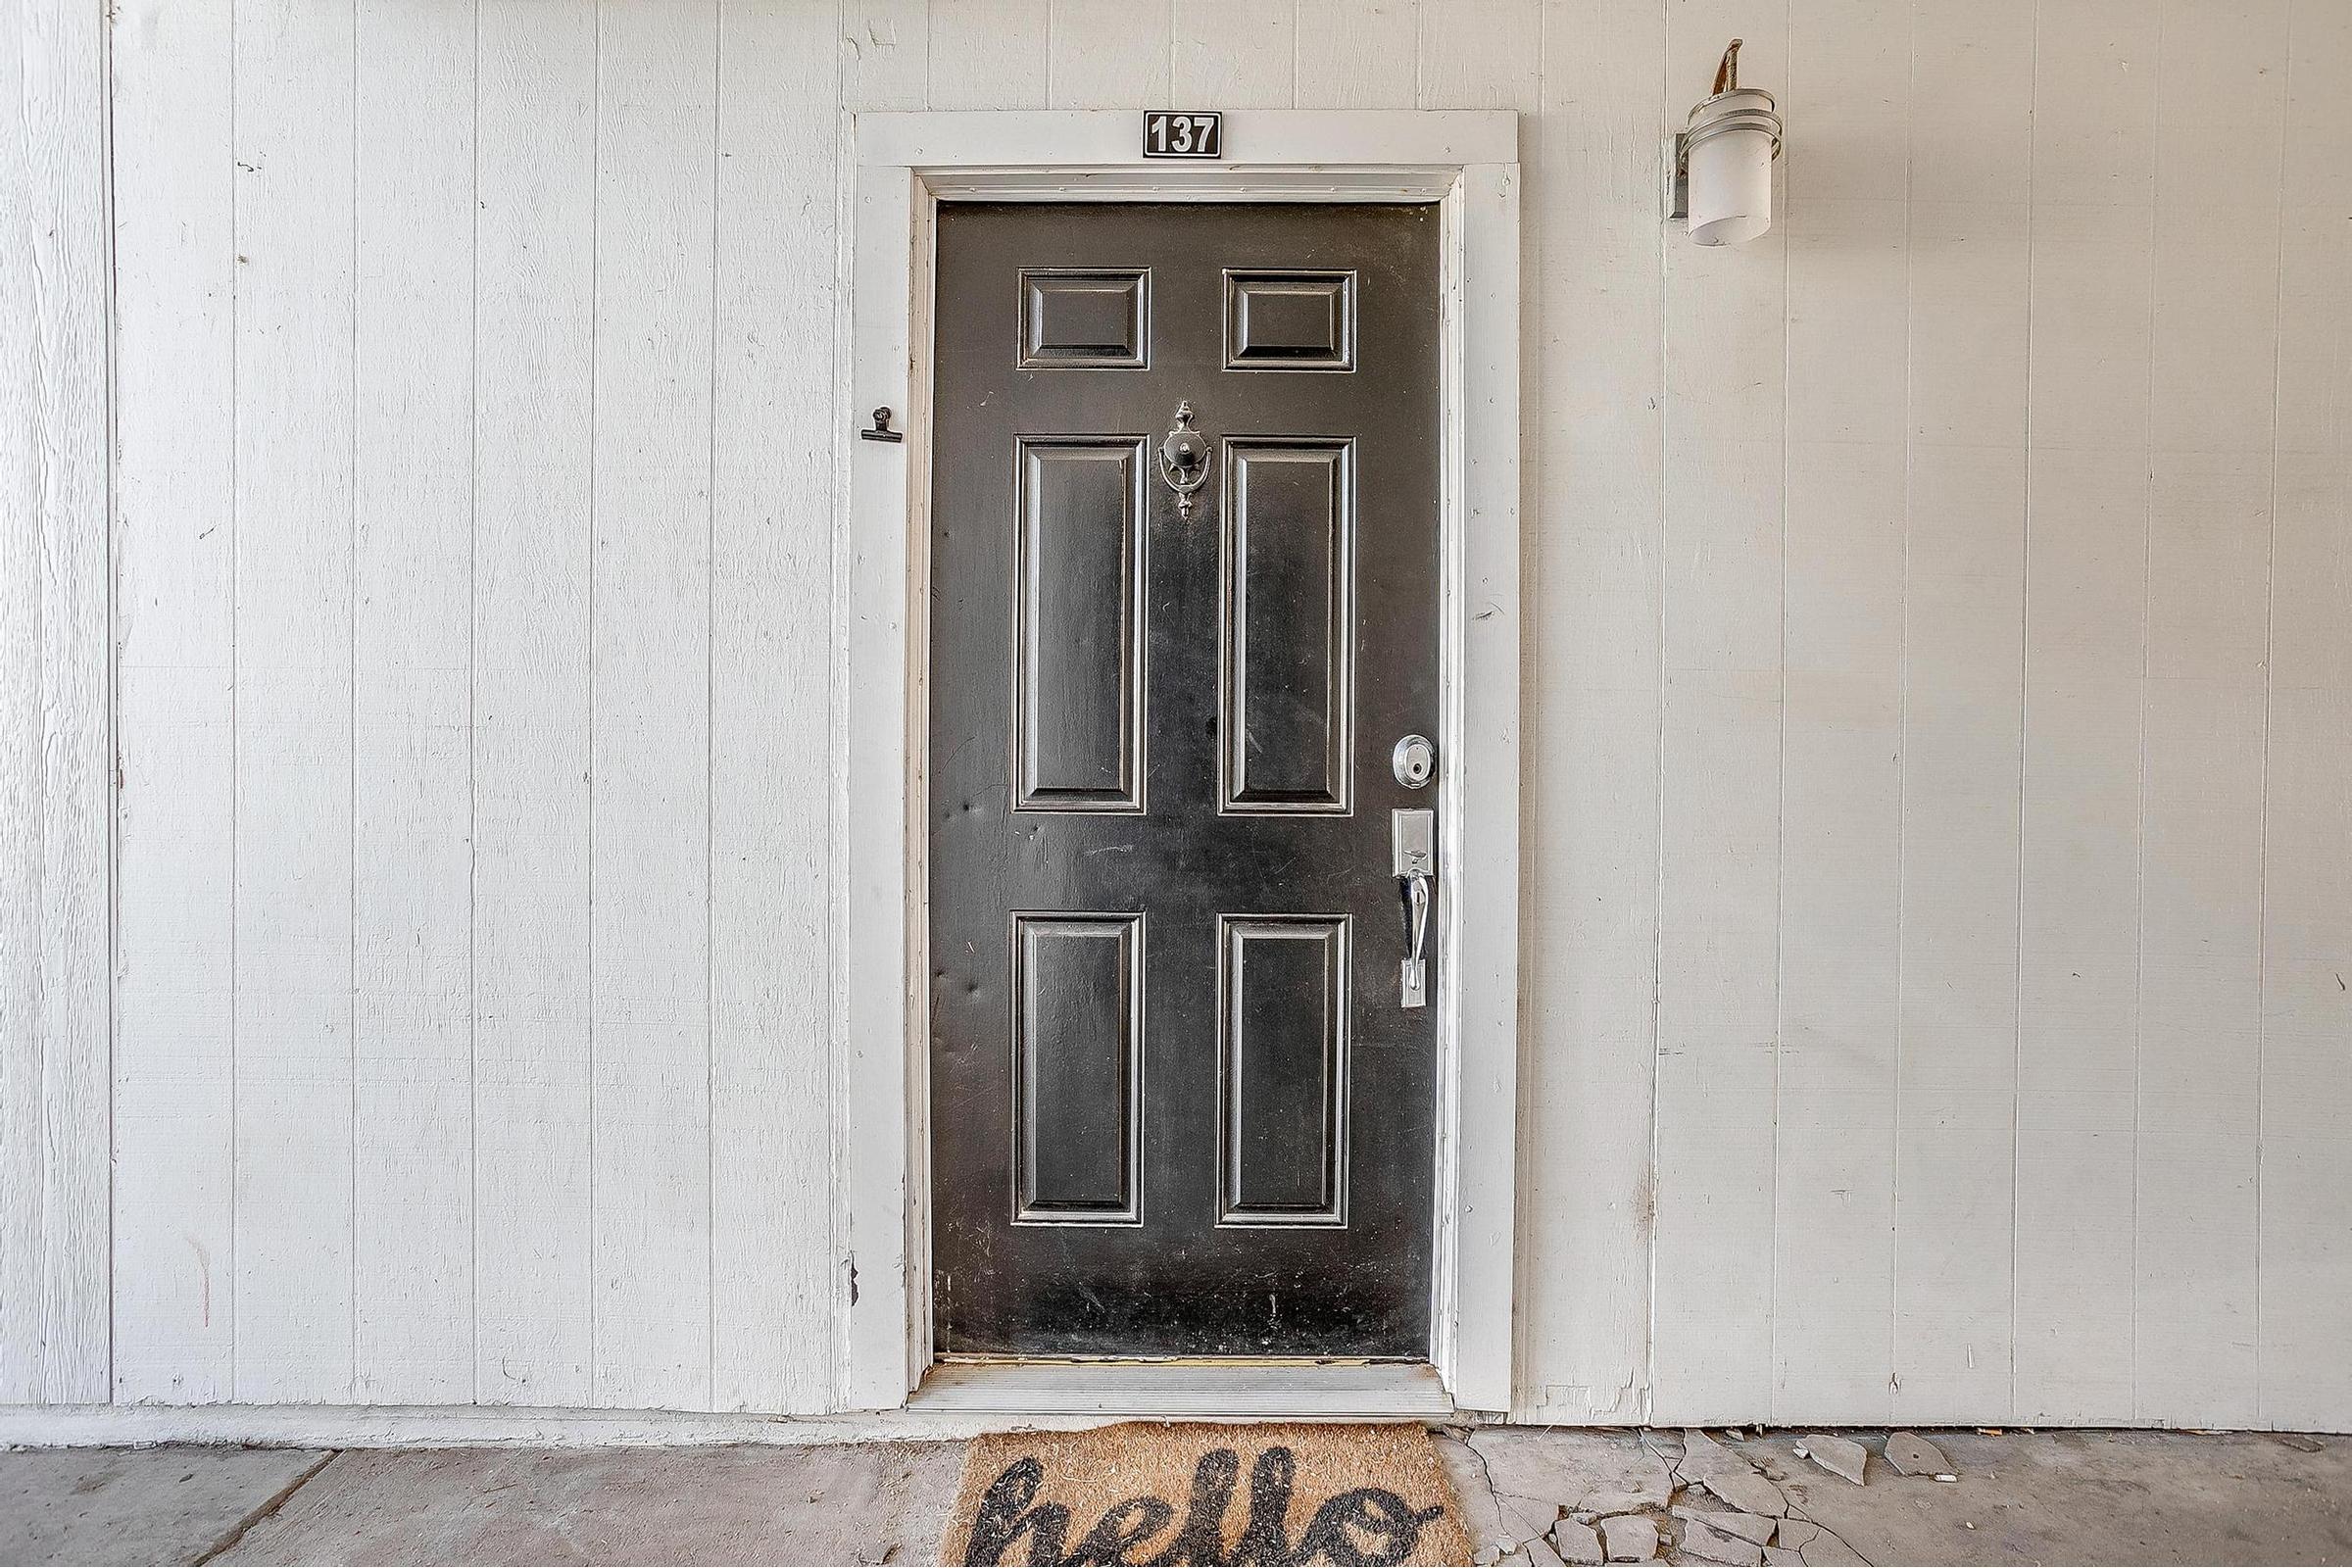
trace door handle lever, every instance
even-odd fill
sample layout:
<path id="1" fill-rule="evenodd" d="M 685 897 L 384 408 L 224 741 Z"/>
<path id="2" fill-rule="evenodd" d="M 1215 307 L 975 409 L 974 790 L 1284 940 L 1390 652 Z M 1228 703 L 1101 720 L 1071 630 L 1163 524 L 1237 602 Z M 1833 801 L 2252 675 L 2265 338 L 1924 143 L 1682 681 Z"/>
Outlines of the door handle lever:
<path id="1" fill-rule="evenodd" d="M 1400 1006 L 1406 1010 L 1426 1006 L 1427 995 L 1425 948 L 1432 895 L 1429 875 L 1420 874 L 1401 878 L 1406 904 L 1407 953 L 1400 965 Z"/>
<path id="2" fill-rule="evenodd" d="M 1400 1007 L 1407 1009 L 1421 1008 L 1427 1004 L 1427 938 L 1434 897 L 1432 883 L 1435 872 L 1434 812 L 1427 808 L 1403 808 L 1392 810 L 1393 870 L 1399 883 L 1404 905 L 1406 952 L 1400 965 Z"/>

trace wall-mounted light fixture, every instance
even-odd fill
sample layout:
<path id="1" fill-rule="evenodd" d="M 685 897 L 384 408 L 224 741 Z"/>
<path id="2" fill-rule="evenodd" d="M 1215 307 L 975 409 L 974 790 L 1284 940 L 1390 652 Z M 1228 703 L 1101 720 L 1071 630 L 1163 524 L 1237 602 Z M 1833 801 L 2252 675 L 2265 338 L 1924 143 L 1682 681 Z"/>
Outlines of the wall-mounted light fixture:
<path id="1" fill-rule="evenodd" d="M 1712 93 L 1690 112 L 1686 128 L 1674 136 L 1670 150 L 1668 215 L 1688 219 L 1692 241 L 1711 246 L 1740 244 L 1765 233 L 1772 221 L 1772 162 L 1780 150 L 1783 126 L 1774 98 L 1767 91 L 1738 86 L 1738 57 L 1742 41 L 1735 38 L 1722 56 Z"/>

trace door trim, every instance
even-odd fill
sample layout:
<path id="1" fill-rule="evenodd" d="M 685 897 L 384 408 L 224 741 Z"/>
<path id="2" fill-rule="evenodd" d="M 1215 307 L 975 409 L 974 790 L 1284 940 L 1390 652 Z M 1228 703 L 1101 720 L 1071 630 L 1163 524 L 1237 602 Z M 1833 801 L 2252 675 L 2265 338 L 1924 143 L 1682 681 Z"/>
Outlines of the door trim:
<path id="1" fill-rule="evenodd" d="M 1231 1419 L 1451 1419 L 1457 1412 L 1434 1368 L 1426 1363 L 1379 1362 L 1310 1363 L 1277 1359 L 1261 1362 L 1036 1360 L 1005 1363 L 956 1361 L 934 1364 L 908 1405 L 920 1412 L 983 1413 L 1029 1418 L 1054 1415 Z"/>
<path id="2" fill-rule="evenodd" d="M 1432 1361 L 1456 1406 L 1498 1411 L 1511 1406 L 1517 1120 L 1519 849 L 1519 220 L 1516 114 L 1508 111 L 1380 112 L 1233 111 L 1224 118 L 1227 159 L 1213 166 L 1145 162 L 1139 110 L 857 115 L 842 178 L 847 220 L 838 280 L 850 307 L 836 318 L 837 405 L 865 426 L 872 409 L 891 408 L 904 443 L 863 441 L 837 429 L 834 555 L 844 633 L 837 641 L 834 799 L 836 930 L 844 934 L 832 974 L 836 1253 L 842 1268 L 839 1406 L 901 1408 L 932 1363 L 929 1251 L 926 768 L 933 221 L 939 202 L 956 200 L 1437 201 L 1442 209 L 1440 909 L 1437 941 L 1439 1057 Z"/>

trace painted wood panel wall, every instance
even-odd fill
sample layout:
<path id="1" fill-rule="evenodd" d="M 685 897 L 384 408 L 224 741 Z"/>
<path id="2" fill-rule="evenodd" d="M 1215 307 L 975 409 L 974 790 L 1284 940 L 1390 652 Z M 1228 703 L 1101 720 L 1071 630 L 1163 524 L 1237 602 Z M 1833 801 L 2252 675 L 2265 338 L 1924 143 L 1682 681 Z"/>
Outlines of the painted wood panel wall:
<path id="1" fill-rule="evenodd" d="M 833 495 L 840 111 L 1118 105 L 1520 108 L 1526 174 L 1527 1007 L 1519 1347 L 1523 1419 L 2337 1425 L 2352 1409 L 2352 14 L 2330 0 L 121 0 L 113 25 L 119 724 L 113 1390 L 117 1398 L 825 1409 L 843 1292 L 829 1202 L 838 657 Z M 1657 220 L 1659 144 L 1731 36 L 1788 116 L 1783 221 L 1750 247 L 1705 252 Z M 9 702 L 37 677 L 11 571 Z M 65 1038 L 32 1030 L 11 995 L 9 1072 Z M 86 1397 L 86 1384 L 12 1377 L 0 1396 Z"/>
<path id="2" fill-rule="evenodd" d="M 109 839 L 107 323 L 105 30 L 98 9 L 71 0 L 0 0 L 0 1403 L 102 1400 L 108 1384 Z"/>
<path id="3" fill-rule="evenodd" d="M 830 1395 L 828 786 L 806 768 L 830 729 L 832 240 L 839 19 L 832 5 L 223 0 L 207 7 L 153 0 L 116 15 L 122 700 L 124 731 L 120 967 L 115 1396 L 122 1399 L 821 1410 Z"/>

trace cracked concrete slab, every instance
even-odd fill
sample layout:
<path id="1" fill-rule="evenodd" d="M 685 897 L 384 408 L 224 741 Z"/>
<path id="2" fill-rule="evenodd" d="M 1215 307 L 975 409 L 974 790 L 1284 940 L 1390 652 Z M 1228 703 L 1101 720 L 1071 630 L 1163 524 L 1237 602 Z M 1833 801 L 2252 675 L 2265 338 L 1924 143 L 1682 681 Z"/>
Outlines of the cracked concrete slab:
<path id="1" fill-rule="evenodd" d="M 1637 1514 L 1604 1519 L 1599 1526 L 1607 1557 L 1610 1563 L 1645 1562 L 1655 1558 L 1659 1541 L 1656 1519 Z"/>
<path id="2" fill-rule="evenodd" d="M 1721 1467 L 1698 1483 L 1705 1490 L 1737 1512 L 1776 1517 L 1787 1513 L 1787 1500 L 1780 1487 L 1752 1469 Z"/>
<path id="3" fill-rule="evenodd" d="M 1939 1448 L 1915 1433 L 1899 1432 L 1888 1435 L 1882 1455 L 1890 1467 L 1902 1476 L 1933 1475 L 1950 1472 L 1950 1460 Z"/>
<path id="4" fill-rule="evenodd" d="M 1496 1558 L 1519 1543 L 1549 1528 L 1556 1511 L 1498 1494 L 1491 1483 L 1487 1459 L 1457 1434 L 1441 1432 L 1434 1434 L 1441 1460 L 1462 1510 L 1465 1532 L 1475 1550 L 1492 1547 Z"/>
<path id="5" fill-rule="evenodd" d="M 929 1561 L 958 1474 L 960 1443 L 776 1448 L 402 1450 L 340 1454 L 223 1448 L 57 1450 L 0 1455 L 0 1562 L 192 1562 L 220 1546 L 316 1464 L 324 1466 L 223 1553 L 224 1562 L 900 1562 Z M 1765 1562 L 1810 1568 L 2052 1561 L 2095 1563 L 2352 1563 L 2352 1441 L 2295 1436 L 2084 1432 L 1932 1435 L 1962 1479 L 1950 1484 L 1882 1469 L 1861 1489 L 1794 1457 L 1794 1433 L 1690 1442 L 1697 1467 L 1776 1486 L 1788 1510 L 1761 1550 Z M 1614 1485 L 1636 1491 L 1689 1441 L 1672 1434 L 1481 1428 L 1474 1444 L 1446 1433 L 1440 1445 L 1484 1561 L 1549 1562 L 1521 1544 L 1543 1538 L 1566 1497 L 1517 1497 L 1507 1518 L 1538 1527 L 1504 1540 L 1506 1512 L 1489 1478 L 1548 1493 Z M 1676 1553 L 1665 1503 L 1601 1519 L 1599 1533 L 1612 1560 L 1647 1560 L 1659 1544 Z M 1688 1513 L 1712 1514 L 1709 1490 L 1686 1487 L 1668 1500 Z M 1876 1446 L 1884 1432 L 1848 1433 Z"/>
<path id="6" fill-rule="evenodd" d="M 0 1452 L 0 1563 L 28 1564 L 99 1562 L 143 1565 L 191 1562 L 220 1548 L 330 1456 L 324 1450 L 175 1446 L 139 1449 L 51 1449 Z"/>
<path id="7" fill-rule="evenodd" d="M 1834 1532 L 1859 1560 L 1874 1564 L 2060 1562 L 2088 1564 L 2352 1563 L 2352 1443 L 2328 1440 L 2317 1453 L 2275 1435 L 2092 1431 L 1986 1434 L 1937 1430 L 1933 1436 L 1961 1478 L 1954 1484 L 1882 1474 L 1864 1489 L 1816 1471 L 1804 1485 L 1787 1434 L 1745 1441 L 1736 1446 L 1788 1489 L 1794 1510 Z M 1817 1568 L 1829 1559 L 1807 1546 L 1806 1561 Z"/>
<path id="8" fill-rule="evenodd" d="M 1748 1461 L 1697 1429 L 1689 1429 L 1684 1433 L 1682 1453 L 1675 1466 L 1676 1473 L 1685 1484 L 1694 1484 L 1716 1474 L 1746 1472 L 1750 1467 Z"/>
<path id="9" fill-rule="evenodd" d="M 688 1564 L 744 1562 L 852 1564 L 933 1561 L 960 1469 L 963 1443 L 910 1443 L 785 1447 L 554 1450 L 489 1449 L 396 1450 L 344 1453 L 219 1560 L 231 1563 Z"/>
<path id="10" fill-rule="evenodd" d="M 1558 1507 L 1585 1513 L 1612 1513 L 1666 1505 L 1671 1483 L 1666 1462 L 1643 1446 L 1637 1431 L 1497 1428 L 1474 1429 L 1463 1439 L 1478 1456 L 1490 1485 L 1498 1497 L 1523 1499 L 1543 1509 L 1545 1530 Z"/>
<path id="11" fill-rule="evenodd" d="M 1816 1465 L 1856 1485 L 1866 1485 L 1868 1450 L 1852 1440 L 1831 1434 L 1815 1433 L 1803 1439 L 1795 1451 Z"/>
<path id="12" fill-rule="evenodd" d="M 1565 1565 L 1600 1565 L 1606 1560 L 1598 1534 L 1593 1528 L 1573 1518 L 1559 1520 L 1554 1526 L 1550 1539 L 1554 1550 Z"/>
<path id="13" fill-rule="evenodd" d="M 1866 1560 L 1853 1550 L 1837 1535 L 1810 1521 L 1783 1520 L 1772 1548 L 1792 1551 L 1796 1561 L 1812 1568 L 1867 1568 Z"/>
<path id="14" fill-rule="evenodd" d="M 1704 1519 L 1689 1518 L 1684 1521 L 1680 1551 L 1681 1555 L 1737 1568 L 1753 1568 L 1761 1562 L 1762 1548 L 1757 1543 L 1717 1529 Z"/>
<path id="15" fill-rule="evenodd" d="M 1719 1533 L 1735 1536 L 1761 1546 L 1773 1541 L 1778 1520 L 1769 1516 L 1706 1509 L 1678 1504 L 1671 1509 L 1672 1516 L 1681 1520 L 1702 1522 Z"/>

